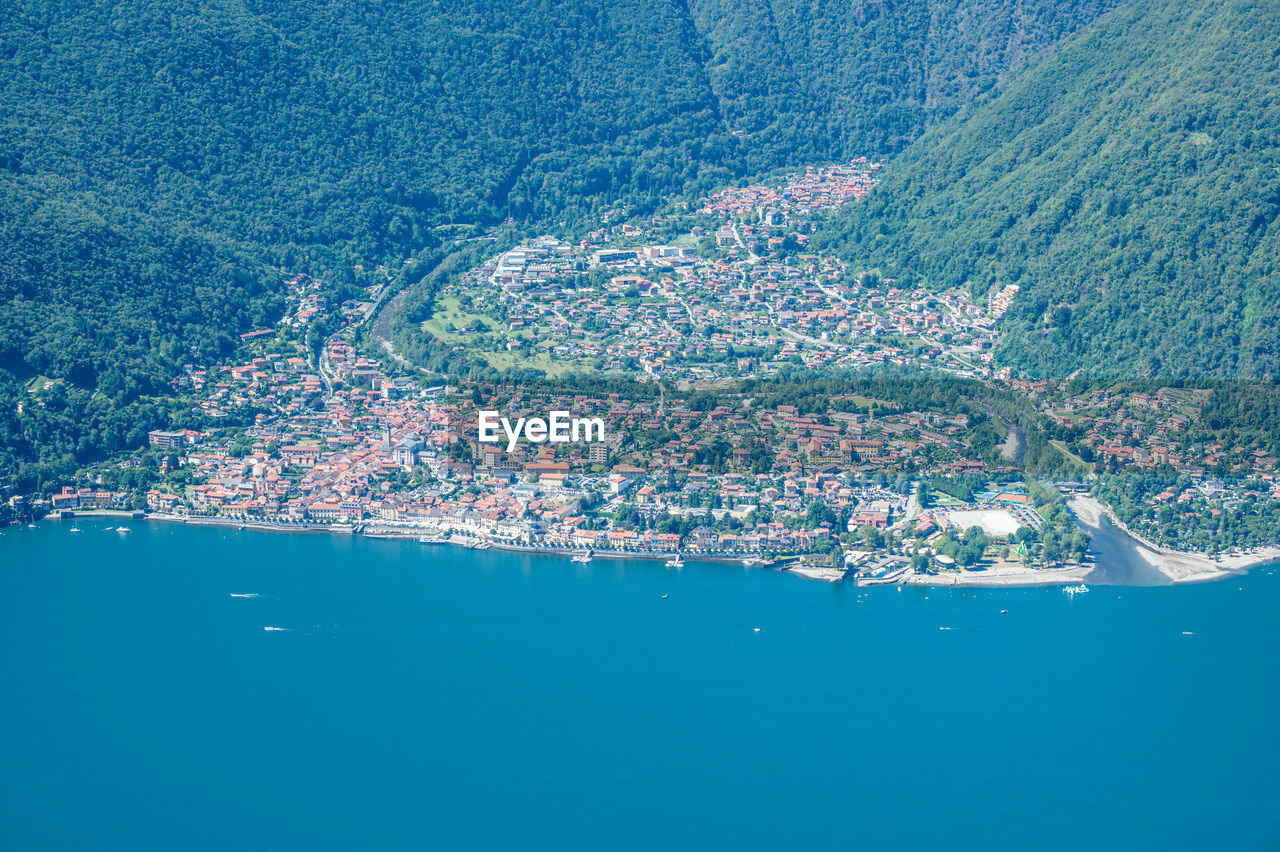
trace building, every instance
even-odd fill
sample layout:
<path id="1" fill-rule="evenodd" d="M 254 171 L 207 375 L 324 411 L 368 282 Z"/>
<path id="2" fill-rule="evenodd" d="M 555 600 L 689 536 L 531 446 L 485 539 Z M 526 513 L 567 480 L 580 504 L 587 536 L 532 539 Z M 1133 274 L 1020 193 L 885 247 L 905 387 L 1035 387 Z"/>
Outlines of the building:
<path id="1" fill-rule="evenodd" d="M 405 467 L 411 467 L 418 462 L 418 453 L 423 449 L 424 445 L 420 438 L 416 435 L 410 435 L 400 441 L 392 452 L 392 458 L 396 463 Z"/>
<path id="2" fill-rule="evenodd" d="M 183 446 L 186 442 L 185 432 L 177 431 L 151 430 L 148 434 L 149 442 L 151 446 L 165 449 L 177 446 Z"/>

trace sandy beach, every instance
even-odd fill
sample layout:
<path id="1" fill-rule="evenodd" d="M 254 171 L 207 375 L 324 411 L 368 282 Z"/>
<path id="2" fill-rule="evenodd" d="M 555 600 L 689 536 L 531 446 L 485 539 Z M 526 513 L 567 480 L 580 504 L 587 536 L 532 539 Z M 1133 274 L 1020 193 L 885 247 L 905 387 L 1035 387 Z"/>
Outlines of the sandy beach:
<path id="1" fill-rule="evenodd" d="M 1214 557 L 1203 553 L 1178 551 L 1158 546 L 1131 531 L 1106 507 L 1090 495 L 1074 495 L 1068 505 L 1082 523 L 1095 529 L 1100 528 L 1103 515 L 1132 539 L 1136 554 L 1157 569 L 1173 583 L 1196 582 L 1217 579 L 1246 570 L 1257 565 L 1280 559 L 1280 547 L 1266 547 Z"/>

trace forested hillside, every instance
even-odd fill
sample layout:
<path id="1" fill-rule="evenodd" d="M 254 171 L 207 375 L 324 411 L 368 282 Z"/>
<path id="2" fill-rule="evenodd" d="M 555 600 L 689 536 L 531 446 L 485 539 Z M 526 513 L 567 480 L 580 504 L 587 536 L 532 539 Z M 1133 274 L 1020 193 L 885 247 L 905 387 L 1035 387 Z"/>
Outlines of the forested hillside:
<path id="1" fill-rule="evenodd" d="M 711 58 L 706 69 L 727 124 L 760 151 L 794 151 L 797 158 L 892 154 L 917 138 L 928 127 L 977 98 L 996 91 L 1004 78 L 1042 48 L 1056 43 L 1118 4 L 1120 0 L 993 0 L 989 2 L 925 0 L 891 3 L 852 2 L 836 0 L 689 0 L 694 22 L 708 43 Z"/>
<path id="2" fill-rule="evenodd" d="M 68 394 L 101 392 L 94 405 L 136 426 L 134 414 L 160 410 L 145 401 L 171 393 L 168 383 L 183 362 L 207 363 L 229 351 L 238 334 L 280 319 L 282 278 L 297 271 L 341 275 L 354 265 L 393 261 L 438 242 L 451 222 L 485 225 L 511 217 L 570 215 L 621 198 L 636 202 L 733 174 L 734 139 L 725 131 L 702 70 L 702 43 L 693 28 L 663 2 L 545 3 L 480 0 L 440 3 L 161 2 L 133 0 L 63 4 L 36 0 L 5 5 L 0 14 L 0 257 L 0 365 L 24 381 L 33 374 L 63 380 Z M 82 416 L 84 435 L 35 424 L 33 399 L 26 411 L 7 431 L 6 449 L 22 458 L 82 458 L 136 444 L 145 429 L 96 429 Z M 7 418 L 25 396 L 6 380 Z"/>
<path id="3" fill-rule="evenodd" d="M 91 209 L 124 208 L 259 248 L 274 264 L 295 265 L 311 250 L 335 246 L 366 261 L 422 243 L 439 223 L 565 216 L 615 198 L 640 201 L 756 168 L 795 164 L 800 157 L 846 154 L 890 155 L 917 136 L 930 120 L 980 95 L 1034 51 L 1093 19 L 1114 0 L 942 4 L 928 0 L 885 6 L 793 0 L 775 4 L 656 0 L 484 0 L 349 2 L 100 0 L 68 4 L 25 0 L 0 11 L 0 81 L 4 95 L 0 155 L 5 180 L 39 200 L 83 192 Z"/>
<path id="4" fill-rule="evenodd" d="M 939 286 L 967 283 L 978 293 L 1000 283 L 1021 285 L 999 344 L 1001 359 L 1034 374 L 1059 375 L 1080 369 L 1106 375 L 1280 376 L 1280 2 L 1135 0 L 1014 75 L 1002 95 L 961 113 L 905 151 L 867 202 L 850 210 L 825 239 L 854 258 L 896 275 L 923 276 Z"/>
<path id="5" fill-rule="evenodd" d="M 76 0 L 17 0 L 0 7 L 0 365 L 7 398 L 32 376 L 45 375 L 89 396 L 111 416 L 163 398 L 180 364 L 225 355 L 239 334 L 279 318 L 281 279 L 297 271 L 332 276 L 436 247 L 458 226 L 573 219 L 621 201 L 638 210 L 667 194 L 697 191 L 758 170 L 851 154 L 890 155 L 916 137 L 931 120 L 984 93 L 1028 55 L 1095 17 L 1111 0 L 1047 0 L 989 5 L 921 0 L 895 5 L 839 5 L 820 0 L 751 4 L 665 0 L 311 0 Z M 138 430 L 112 429 L 69 435 L 55 448 L 31 431 L 6 446 L 38 447 L 49 458 L 84 458 L 137 443 Z M 16 417 L 9 431 L 22 429 L 31 417 Z"/>
<path id="6" fill-rule="evenodd" d="M 137 0 L 60 4 L 33 0 L 4 12 L 5 160 L 12 180 L 32 182 L 56 173 L 71 191 L 114 189 L 102 202 L 122 202 L 274 250 L 288 263 L 290 246 L 347 245 L 364 256 L 403 249 L 441 221 L 477 222 L 541 212 L 537 201 L 588 203 L 602 195 L 677 190 L 701 169 L 714 169 L 725 160 L 728 144 L 701 70 L 701 43 L 696 33 L 660 0 L 638 0 L 633 4 L 471 0 L 450 2 L 320 3 L 283 0 L 243 3 Z"/>

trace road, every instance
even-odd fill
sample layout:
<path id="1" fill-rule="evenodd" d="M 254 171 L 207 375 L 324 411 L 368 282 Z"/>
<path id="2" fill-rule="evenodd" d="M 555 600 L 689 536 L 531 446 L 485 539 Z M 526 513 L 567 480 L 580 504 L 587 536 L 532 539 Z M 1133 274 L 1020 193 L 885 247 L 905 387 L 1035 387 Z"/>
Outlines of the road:
<path id="1" fill-rule="evenodd" d="M 748 247 L 743 240 L 738 229 L 738 224 L 736 220 L 731 220 L 731 227 L 735 240 L 741 248 L 747 252 L 748 262 L 753 265 L 759 262 L 762 259 Z M 744 271 L 744 281 L 746 276 Z"/>
<path id="2" fill-rule="evenodd" d="M 373 336 L 378 340 L 378 327 L 380 323 L 385 335 L 389 330 L 389 319 L 394 307 L 400 303 L 410 288 L 401 288 L 393 298 L 387 300 L 386 296 L 405 278 L 408 262 L 402 264 L 398 275 L 389 275 L 374 300 L 364 312 L 358 321 L 333 333 L 326 339 L 322 348 L 318 371 L 326 388 L 326 400 L 333 397 L 333 376 L 335 372 L 330 361 L 329 346 L 331 342 L 338 339 L 347 330 L 361 327 L 372 319 L 374 323 Z M 389 348 L 387 344 L 389 354 L 399 362 L 404 363 Z"/>

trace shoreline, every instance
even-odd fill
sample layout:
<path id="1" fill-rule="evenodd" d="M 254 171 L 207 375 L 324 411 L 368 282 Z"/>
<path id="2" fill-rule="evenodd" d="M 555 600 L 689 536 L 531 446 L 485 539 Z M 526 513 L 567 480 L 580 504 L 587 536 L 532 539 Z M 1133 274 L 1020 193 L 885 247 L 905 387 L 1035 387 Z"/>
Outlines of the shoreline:
<path id="1" fill-rule="evenodd" d="M 344 531 L 331 529 L 328 525 L 315 524 L 317 525 L 298 524 L 264 521 L 243 521 L 227 518 L 178 516 L 159 513 L 149 513 L 141 520 L 152 520 L 160 522 L 197 526 L 230 526 L 239 529 L 251 529 L 268 532 L 295 533 L 317 533 L 350 534 Z"/>
<path id="2" fill-rule="evenodd" d="M 1280 560 L 1280 547 L 1267 546 L 1216 557 L 1200 552 L 1175 550 L 1157 545 L 1131 530 L 1107 507 L 1091 495 L 1074 495 L 1067 504 L 1079 521 L 1091 529 L 1100 529 L 1103 516 L 1131 539 L 1138 556 L 1156 569 L 1174 584 L 1211 581 L 1243 573 L 1254 567 Z"/>
<path id="3" fill-rule="evenodd" d="M 1239 574 L 1259 565 L 1280 561 L 1280 547 L 1263 547 L 1213 558 L 1203 553 L 1178 551 L 1160 547 L 1131 531 L 1106 507 L 1090 495 L 1076 495 L 1067 503 L 1079 521 L 1090 529 L 1099 529 L 1104 515 L 1133 542 L 1137 554 L 1174 584 L 1212 581 Z M 225 526 L 264 532 L 345 535 L 359 535 L 374 539 L 395 539 L 415 541 L 424 536 L 443 534 L 425 529 L 402 529 L 375 525 L 367 532 L 368 523 L 356 525 L 304 524 L 262 520 L 242 520 L 212 516 L 181 516 L 150 512 L 137 519 L 131 510 L 104 510 L 79 511 L 75 517 L 112 517 L 200 526 Z M 1006 570 L 1000 568 L 952 574 L 906 574 L 895 585 L 980 588 L 1027 587 L 1085 583 L 1095 567 L 1088 563 L 1057 568 Z M 522 545 L 477 538 L 493 550 L 570 558 L 583 554 L 584 550 Z M 674 558 L 675 553 L 646 551 L 636 552 L 592 550 L 593 559 L 664 561 Z M 732 555 L 681 551 L 681 557 L 689 561 L 742 566 L 748 560 L 762 558 L 752 554 Z M 796 568 L 792 562 L 769 560 L 760 567 L 828 583 L 840 582 L 825 570 L 821 576 Z M 477 549 L 460 542 L 444 540 L 435 543 L 468 549 Z"/>
<path id="4" fill-rule="evenodd" d="M 231 518 L 178 516 L 159 513 L 149 513 L 142 519 L 198 526 L 229 526 L 241 529 L 285 533 L 327 533 L 337 535 L 357 535 L 371 539 L 418 542 L 423 536 L 444 535 L 441 531 L 422 528 L 391 528 L 375 525 L 371 531 L 357 531 L 357 526 L 370 527 L 369 522 L 349 526 L 326 524 L 298 524 L 260 520 L 243 521 Z M 475 539 L 488 544 L 487 548 L 474 548 L 460 542 L 445 540 L 422 543 L 450 546 L 470 550 L 499 550 L 507 552 L 570 557 L 582 555 L 584 550 L 514 544 L 486 539 Z M 595 549 L 591 552 L 594 558 L 622 560 L 669 560 L 676 556 L 676 552 L 636 551 L 612 551 Z M 741 564 L 753 555 L 706 554 L 693 551 L 679 551 L 682 557 L 691 557 L 685 561 L 730 564 Z"/>
<path id="5" fill-rule="evenodd" d="M 128 519 L 142 519 L 134 516 L 145 510 L 119 509 L 71 509 L 72 514 L 64 519 L 73 521 L 87 517 L 120 517 Z M 39 520 L 65 520 L 53 513 Z"/>
<path id="6" fill-rule="evenodd" d="M 1066 585 L 1086 582 L 1093 569 L 1093 565 L 1081 564 L 1055 568 L 986 571 L 949 574 L 908 574 L 900 583 L 904 585 L 948 587 L 984 587 L 988 588 L 1045 586 Z"/>

